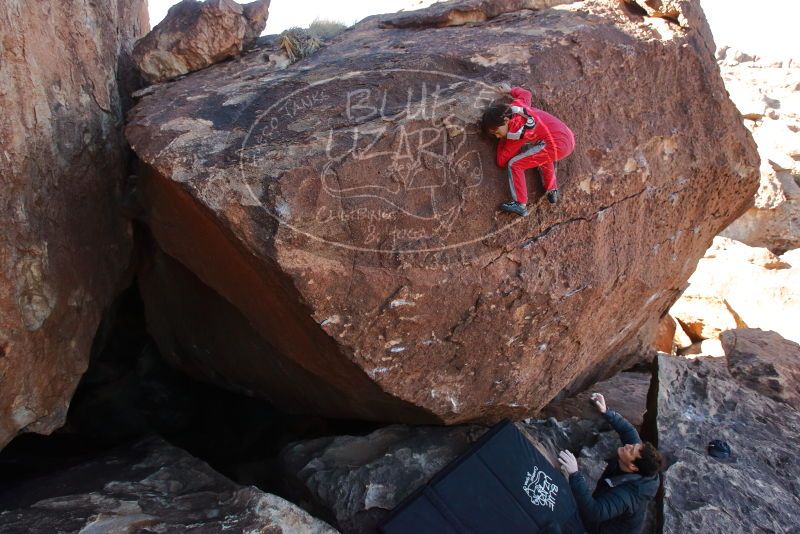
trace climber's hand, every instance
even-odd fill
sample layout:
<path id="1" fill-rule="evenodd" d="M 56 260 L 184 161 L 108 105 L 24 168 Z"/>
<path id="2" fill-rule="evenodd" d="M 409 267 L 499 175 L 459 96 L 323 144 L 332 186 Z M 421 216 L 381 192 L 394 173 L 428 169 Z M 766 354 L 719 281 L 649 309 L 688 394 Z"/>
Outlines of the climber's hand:
<path id="1" fill-rule="evenodd" d="M 567 450 L 562 450 L 559 454 L 558 460 L 561 465 L 561 469 L 567 478 L 572 474 L 578 472 L 578 463 L 576 458 L 571 452 Z"/>
<path id="2" fill-rule="evenodd" d="M 510 93 L 511 89 L 512 89 L 509 83 L 505 82 L 503 82 L 498 85 L 497 90 L 500 93 L 505 95 L 506 94 Z"/>
<path id="3" fill-rule="evenodd" d="M 600 413 L 605 414 L 607 410 L 606 403 L 604 398 L 602 394 L 598 393 L 593 393 L 590 397 L 591 401 L 600 412 Z"/>

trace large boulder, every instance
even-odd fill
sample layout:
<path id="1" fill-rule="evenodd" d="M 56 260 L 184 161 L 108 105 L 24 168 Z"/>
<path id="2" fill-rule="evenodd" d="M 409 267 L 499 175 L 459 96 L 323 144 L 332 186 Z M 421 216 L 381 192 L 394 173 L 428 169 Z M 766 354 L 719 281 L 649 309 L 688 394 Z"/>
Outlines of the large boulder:
<path id="1" fill-rule="evenodd" d="M 713 40 L 696 2 L 681 2 L 682 24 L 641 16 L 613 0 L 589 0 L 548 9 L 514 11 L 468 25 L 426 29 L 392 27 L 393 16 L 369 17 L 315 54 L 277 72 L 260 50 L 157 87 L 141 99 L 129 118 L 127 136 L 144 165 L 143 186 L 147 224 L 169 260 L 158 259 L 141 288 L 149 309 L 163 310 L 149 321 L 163 351 L 177 366 L 216 382 L 265 397 L 284 409 L 382 420 L 453 423 L 529 415 L 561 392 L 576 391 L 629 365 L 643 326 L 653 327 L 678 295 L 714 235 L 747 208 L 758 181 L 755 146 L 724 90 L 713 55 Z M 559 168 L 563 201 L 555 207 L 546 202 L 535 178 L 529 218 L 516 218 L 496 210 L 509 196 L 505 171 L 494 166 L 494 142 L 481 136 L 477 126 L 498 82 L 506 80 L 533 88 L 535 104 L 563 118 L 575 131 L 579 147 Z M 179 296 L 187 287 L 206 287 L 187 300 Z"/>
<path id="2" fill-rule="evenodd" d="M 775 332 L 756 329 L 739 329 L 723 333 L 721 339 L 725 352 L 730 372 L 736 379 L 750 388 L 764 395 L 787 404 L 800 411 L 800 344 L 785 339 Z"/>
<path id="3" fill-rule="evenodd" d="M 162 82 L 192 72 L 237 55 L 253 45 L 266 25 L 270 0 L 259 0 L 243 5 L 231 0 L 182 0 L 170 8 L 165 18 L 143 38 L 137 42 L 133 50 L 133 58 L 143 77 L 150 82 Z"/>
<path id="4" fill-rule="evenodd" d="M 657 420 L 659 449 L 668 456 L 671 464 L 664 475 L 663 533 L 669 533 L 793 532 L 800 521 L 800 497 L 798 493 L 800 466 L 796 461 L 800 448 L 800 413 L 791 407 L 742 385 L 729 372 L 724 358 L 701 357 L 692 360 L 660 354 L 659 359 Z M 714 439 L 726 440 L 734 453 L 728 460 L 717 460 L 706 453 L 707 444 Z"/>
<path id="5" fill-rule="evenodd" d="M 147 438 L 135 444 L 37 479 L 7 487 L 0 494 L 4 510 L 0 515 L 0 531 L 10 533 L 81 532 L 85 533 L 160 532 L 180 533 L 199 532 L 248 532 L 333 534 L 337 531 L 284 499 L 261 491 L 254 487 L 242 487 L 216 472 L 205 463 L 157 438 Z"/>
<path id="6" fill-rule="evenodd" d="M 89 362 L 89 352 L 103 312 L 124 281 L 132 244 L 130 223 L 116 209 L 115 200 L 127 175 L 128 154 L 122 134 L 123 115 L 128 93 L 137 80 L 129 55 L 133 42 L 150 28 L 145 0 L 73 1 L 60 0 L 49 2 L 3 2 L 0 6 L 0 52 L 3 61 L 0 70 L 0 147 L 0 389 L 0 449 L 20 431 L 47 433 L 62 425 L 71 396 Z"/>

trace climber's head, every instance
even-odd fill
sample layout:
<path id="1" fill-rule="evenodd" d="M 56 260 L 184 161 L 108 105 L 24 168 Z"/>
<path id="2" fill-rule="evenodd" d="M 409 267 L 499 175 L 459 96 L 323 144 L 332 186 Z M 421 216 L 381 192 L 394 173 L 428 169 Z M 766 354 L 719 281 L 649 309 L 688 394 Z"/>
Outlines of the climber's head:
<path id="1" fill-rule="evenodd" d="M 512 115 L 512 112 L 508 104 L 501 103 L 497 103 L 492 105 L 483 113 L 482 124 L 483 131 L 488 135 L 498 138 L 505 138 L 508 131 L 508 123 Z"/>

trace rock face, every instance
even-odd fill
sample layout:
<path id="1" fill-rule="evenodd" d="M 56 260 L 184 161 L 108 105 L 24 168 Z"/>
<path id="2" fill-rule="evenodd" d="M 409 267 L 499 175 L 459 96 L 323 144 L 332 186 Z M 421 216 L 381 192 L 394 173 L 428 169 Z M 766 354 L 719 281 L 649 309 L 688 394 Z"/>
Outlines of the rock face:
<path id="1" fill-rule="evenodd" d="M 795 532 L 800 520 L 800 499 L 798 489 L 800 470 L 796 459 L 800 450 L 800 414 L 793 408 L 745 387 L 729 373 L 723 358 L 698 358 L 694 360 L 660 355 L 659 360 L 658 427 L 659 449 L 669 457 L 671 464 L 664 475 L 663 533 Z M 714 439 L 726 440 L 732 448 L 733 456 L 727 461 L 716 460 L 706 453 L 707 443 Z"/>
<path id="2" fill-rule="evenodd" d="M 680 340 L 676 340 L 679 328 L 674 318 L 670 314 L 666 314 L 659 319 L 656 336 L 653 342 L 653 348 L 659 352 L 664 352 L 668 354 L 673 353 Z"/>
<path id="3" fill-rule="evenodd" d="M 322 517 L 327 517 L 345 533 L 371 533 L 376 531 L 377 524 L 407 496 L 427 482 L 439 471 L 462 453 L 486 431 L 481 426 L 433 427 L 415 427 L 392 425 L 378 430 L 366 436 L 343 436 L 332 438 L 324 438 L 291 444 L 281 453 L 281 462 L 291 486 L 289 490 L 295 501 L 306 501 Z"/>
<path id="4" fill-rule="evenodd" d="M 0 6 L 1 63 L 0 68 L 0 145 L 3 151 L 0 160 L 0 267 L 0 449 L 20 431 L 48 433 L 62 424 L 71 395 L 89 361 L 89 353 L 102 313 L 121 284 L 131 251 L 130 226 L 115 209 L 115 198 L 127 174 L 127 157 L 122 131 L 124 101 L 135 77 L 129 60 L 130 47 L 149 27 L 146 4 L 144 0 L 99 2 L 82 1 L 4 2 Z"/>
<path id="5" fill-rule="evenodd" d="M 405 13 L 392 14 L 384 18 L 382 24 L 387 27 L 402 28 L 417 28 L 459 26 L 470 23 L 483 22 L 503 14 L 525 9 L 536 10 L 544 9 L 571 2 L 571 0 L 450 0 L 436 3 L 428 9 L 415 10 Z"/>
<path id="6" fill-rule="evenodd" d="M 173 533 L 234 531 L 245 532 L 332 534 L 337 531 L 286 500 L 251 487 L 242 487 L 216 472 L 203 462 L 157 438 L 148 438 L 130 447 L 48 476 L 45 480 L 36 480 L 8 491 L 2 497 L 4 511 L 0 515 L 0 531 L 7 533 L 40 532 L 168 532 Z"/>
<path id="7" fill-rule="evenodd" d="M 270 0 L 259 0 L 243 5 L 231 0 L 183 0 L 169 9 L 167 16 L 149 33 L 136 43 L 133 53 L 134 59 L 144 78 L 151 82 L 162 82 L 206 67 L 239 54 L 253 45 L 260 34 L 265 28 Z"/>
<path id="8" fill-rule="evenodd" d="M 716 237 L 689 280 L 689 286 L 670 311 L 694 342 L 718 338 L 722 332 L 736 328 L 758 328 L 774 330 L 786 338 L 800 343 L 800 331 L 797 327 L 797 319 L 800 315 L 800 250 L 790 251 L 779 257 L 765 249 L 751 247 L 727 238 Z"/>
<path id="9" fill-rule="evenodd" d="M 685 25 L 636 15 L 611 0 L 590 0 L 543 10 L 510 12 L 469 26 L 402 30 L 385 27 L 392 17 L 372 17 L 335 38 L 329 47 L 277 72 L 259 50 L 157 88 L 141 99 L 129 119 L 126 135 L 146 167 L 144 186 L 147 220 L 159 247 L 176 262 L 143 289 L 149 308 L 171 309 L 151 321 L 160 345 L 177 366 L 269 399 L 283 409 L 396 421 L 458 423 L 530 415 L 562 391 L 575 391 L 626 366 L 641 326 L 655 323 L 675 300 L 712 237 L 745 209 L 758 183 L 756 149 L 725 92 L 715 64 L 711 36 L 696 3 L 679 1 Z M 564 202 L 554 207 L 544 201 L 535 177 L 529 218 L 514 218 L 495 209 L 509 197 L 505 170 L 494 167 L 494 142 L 481 136 L 477 126 L 498 82 L 506 80 L 533 88 L 535 104 L 563 118 L 576 132 L 578 147 L 559 169 Z M 189 301 L 179 298 L 179 278 L 208 290 Z M 232 325 L 243 336 L 225 347 Z M 631 79 L 621 97 L 619 83 Z"/>
<path id="10" fill-rule="evenodd" d="M 755 198 L 755 205 L 721 234 L 752 246 L 765 247 L 779 254 L 791 249 L 800 247 L 800 97 L 797 89 L 800 84 L 800 58 L 761 58 L 748 55 L 728 47 L 722 47 L 718 53 L 720 69 L 732 99 L 741 112 L 758 145 L 761 161 L 761 183 Z"/>
<path id="11" fill-rule="evenodd" d="M 796 410 L 800 410 L 800 345 L 785 339 L 775 332 L 752 329 L 742 329 L 724 332 L 721 339 L 731 373 L 737 380 L 753 390 L 773 399 L 790 405 Z"/>
<path id="12" fill-rule="evenodd" d="M 543 411 L 543 415 L 561 420 L 573 417 L 600 421 L 604 419 L 594 407 L 589 398 L 592 392 L 602 393 L 609 407 L 610 406 L 638 428 L 643 422 L 646 410 L 646 402 L 651 380 L 651 374 L 636 372 L 625 372 L 618 374 L 607 380 L 595 384 L 592 388 L 573 397 L 551 403 Z"/>

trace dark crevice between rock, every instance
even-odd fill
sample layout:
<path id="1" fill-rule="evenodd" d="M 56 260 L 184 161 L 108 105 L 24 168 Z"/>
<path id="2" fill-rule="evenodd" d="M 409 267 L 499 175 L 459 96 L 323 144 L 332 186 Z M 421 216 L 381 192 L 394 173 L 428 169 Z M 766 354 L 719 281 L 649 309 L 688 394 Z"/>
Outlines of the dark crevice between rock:
<path id="1" fill-rule="evenodd" d="M 650 385 L 647 396 L 647 410 L 644 416 L 641 428 L 641 435 L 643 440 L 653 443 L 657 448 L 659 447 L 657 417 L 658 419 L 658 400 L 659 384 L 658 357 L 655 357 L 652 361 L 650 368 L 652 373 Z M 661 482 L 651 509 L 651 527 L 650 532 L 662 534 L 663 527 L 664 487 L 662 474 Z"/>
<path id="2" fill-rule="evenodd" d="M 621 0 L 620 3 L 626 12 L 631 15 L 644 17 L 648 16 L 647 10 L 640 5 L 634 0 Z"/>
<path id="3" fill-rule="evenodd" d="M 281 493 L 283 485 L 277 466 L 277 455 L 291 441 L 341 434 L 363 435 L 375 430 L 377 424 L 348 420 L 333 420 L 320 417 L 291 415 L 281 412 L 263 400 L 228 391 L 193 379 L 171 367 L 161 355 L 154 341 L 147 332 L 143 304 L 135 282 L 120 294 L 103 319 L 95 337 L 89 366 L 72 399 L 65 425 L 49 436 L 29 433 L 18 436 L 0 454 L 0 500 L 6 509 L 27 505 L 15 497 L 15 488 L 28 487 L 38 478 L 44 486 L 51 475 L 86 462 L 119 447 L 126 447 L 146 436 L 156 434 L 209 464 L 217 471 L 240 484 L 255 485 L 269 493 Z"/>

